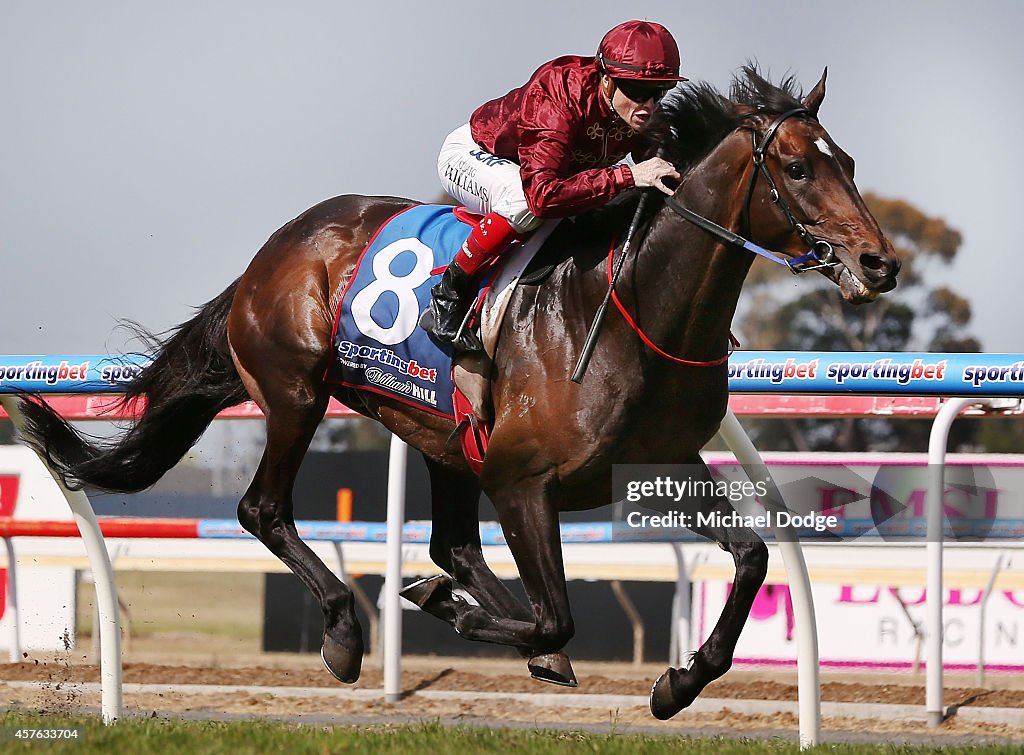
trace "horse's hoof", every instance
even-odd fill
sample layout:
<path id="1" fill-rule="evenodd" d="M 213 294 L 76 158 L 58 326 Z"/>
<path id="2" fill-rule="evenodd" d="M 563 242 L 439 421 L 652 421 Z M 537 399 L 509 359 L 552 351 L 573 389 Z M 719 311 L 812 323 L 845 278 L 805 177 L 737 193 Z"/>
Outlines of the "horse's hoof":
<path id="1" fill-rule="evenodd" d="M 703 689 L 707 682 L 703 682 L 692 666 L 688 669 L 682 669 L 670 668 L 656 680 L 652 688 L 650 700 L 651 713 L 660 720 L 666 720 L 691 705 Z"/>
<path id="2" fill-rule="evenodd" d="M 328 671 L 341 682 L 348 684 L 356 682 L 359 678 L 361 669 L 362 653 L 353 653 L 345 648 L 325 634 L 321 654 L 321 658 Z"/>
<path id="3" fill-rule="evenodd" d="M 446 598 L 451 596 L 453 582 L 447 575 L 437 575 L 414 582 L 400 591 L 400 596 L 408 600 L 423 610 L 439 590 L 443 590 Z"/>
<path id="4" fill-rule="evenodd" d="M 528 669 L 534 679 L 545 682 L 570 687 L 577 687 L 578 683 L 572 668 L 570 660 L 566 654 L 559 652 L 533 656 L 528 663 Z"/>
<path id="5" fill-rule="evenodd" d="M 670 668 L 655 680 L 650 696 L 650 708 L 654 717 L 660 720 L 666 720 L 672 717 L 683 708 L 676 704 L 672 691 L 670 676 L 675 669 Z"/>

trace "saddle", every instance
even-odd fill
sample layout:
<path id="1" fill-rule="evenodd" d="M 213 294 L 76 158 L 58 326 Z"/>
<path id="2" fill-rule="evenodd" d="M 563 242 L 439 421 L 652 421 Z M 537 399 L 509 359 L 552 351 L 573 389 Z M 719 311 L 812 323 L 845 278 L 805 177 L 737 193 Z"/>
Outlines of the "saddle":
<path id="1" fill-rule="evenodd" d="M 328 366 L 324 381 L 363 391 L 373 392 L 455 421 L 467 460 L 476 472 L 481 468 L 492 418 L 490 383 L 500 324 L 511 295 L 532 258 L 556 226 L 557 220 L 545 224 L 522 243 L 505 252 L 485 278 L 474 312 L 486 353 L 454 354 L 450 345 L 437 343 L 417 325 L 430 300 L 430 290 L 468 236 L 470 225 L 479 221 L 464 210 L 435 205 L 415 205 L 402 210 L 382 225 L 364 250 L 340 298 L 332 341 L 335 357 Z"/>

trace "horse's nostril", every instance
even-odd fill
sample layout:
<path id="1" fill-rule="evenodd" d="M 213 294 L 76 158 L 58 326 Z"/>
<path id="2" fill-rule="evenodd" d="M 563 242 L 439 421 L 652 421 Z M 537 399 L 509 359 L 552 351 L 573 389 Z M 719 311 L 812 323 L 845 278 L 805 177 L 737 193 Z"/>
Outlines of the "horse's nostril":
<path id="1" fill-rule="evenodd" d="M 900 267 L 899 260 L 893 256 L 876 253 L 862 253 L 858 259 L 865 280 L 873 290 L 883 293 L 893 289 L 897 284 L 897 277 Z"/>
<path id="2" fill-rule="evenodd" d="M 881 255 L 866 253 L 860 256 L 859 261 L 863 269 L 879 272 L 885 272 L 889 267 L 886 261 Z"/>

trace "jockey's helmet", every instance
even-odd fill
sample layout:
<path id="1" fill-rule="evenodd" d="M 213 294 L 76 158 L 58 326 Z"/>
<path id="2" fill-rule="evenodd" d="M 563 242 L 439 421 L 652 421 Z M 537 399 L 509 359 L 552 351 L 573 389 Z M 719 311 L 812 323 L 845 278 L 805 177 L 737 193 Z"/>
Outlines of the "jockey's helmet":
<path id="1" fill-rule="evenodd" d="M 643 80 L 653 82 L 666 82 L 687 81 L 685 77 L 679 76 L 680 58 L 678 47 L 670 32 L 662 25 L 648 21 L 631 20 L 618 25 L 606 34 L 599 45 L 596 57 L 597 70 L 615 79 Z"/>

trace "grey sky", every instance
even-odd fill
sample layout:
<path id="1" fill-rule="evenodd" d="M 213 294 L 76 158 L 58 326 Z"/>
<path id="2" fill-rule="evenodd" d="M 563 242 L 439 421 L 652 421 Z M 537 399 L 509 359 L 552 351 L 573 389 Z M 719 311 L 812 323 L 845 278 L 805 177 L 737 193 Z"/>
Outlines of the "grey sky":
<path id="1" fill-rule="evenodd" d="M 857 160 L 859 188 L 906 199 L 964 232 L 965 242 L 955 267 L 928 272 L 970 297 L 975 313 L 974 331 L 989 351 L 1022 352 L 1015 232 L 1024 162 L 1020 146 L 1023 3 L 1013 0 L 965 2 L 789 1 L 652 2 L 382 3 L 316 2 L 42 2 L 3 0 L 0 11 L 0 252 L 4 261 L 0 353 L 94 353 L 123 345 L 112 329 L 117 318 L 131 318 L 156 331 L 180 322 L 239 275 L 266 238 L 285 221 L 322 199 L 341 193 L 393 194 L 428 200 L 439 194 L 434 159 L 442 138 L 482 102 L 521 84 L 538 64 L 561 53 L 591 54 L 604 31 L 631 16 L 664 22 L 680 41 L 685 74 L 726 87 L 730 73 L 750 57 L 777 76 L 792 70 L 808 89 L 829 66 L 828 94 L 820 115 L 827 130 Z"/>

